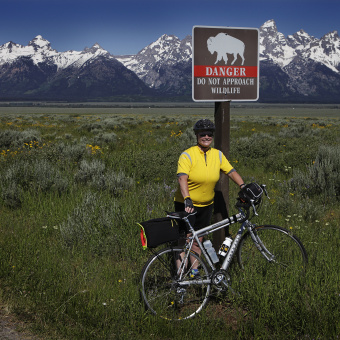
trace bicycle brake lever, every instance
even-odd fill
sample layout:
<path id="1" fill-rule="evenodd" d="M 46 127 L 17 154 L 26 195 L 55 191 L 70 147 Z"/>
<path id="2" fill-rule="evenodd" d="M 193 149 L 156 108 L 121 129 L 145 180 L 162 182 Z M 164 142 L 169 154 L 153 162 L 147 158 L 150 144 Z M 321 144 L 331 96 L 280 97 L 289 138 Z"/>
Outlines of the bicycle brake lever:
<path id="1" fill-rule="evenodd" d="M 261 186 L 264 192 L 268 199 L 270 199 L 270 198 L 267 191 L 266 186 L 267 185 L 263 184 Z"/>
<path id="2" fill-rule="evenodd" d="M 255 215 L 258 216 L 258 213 L 257 212 L 254 204 L 254 200 L 251 199 L 250 202 L 253 208 Z"/>

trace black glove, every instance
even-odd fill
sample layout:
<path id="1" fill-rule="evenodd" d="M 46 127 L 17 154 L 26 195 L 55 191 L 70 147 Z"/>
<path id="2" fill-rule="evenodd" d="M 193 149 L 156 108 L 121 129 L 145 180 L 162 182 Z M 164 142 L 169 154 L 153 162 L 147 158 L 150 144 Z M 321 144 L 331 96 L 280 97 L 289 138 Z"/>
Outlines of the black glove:
<path id="1" fill-rule="evenodd" d="M 194 208 L 193 202 L 192 201 L 190 197 L 188 197 L 184 200 L 185 208 L 189 207 L 190 208 Z"/>

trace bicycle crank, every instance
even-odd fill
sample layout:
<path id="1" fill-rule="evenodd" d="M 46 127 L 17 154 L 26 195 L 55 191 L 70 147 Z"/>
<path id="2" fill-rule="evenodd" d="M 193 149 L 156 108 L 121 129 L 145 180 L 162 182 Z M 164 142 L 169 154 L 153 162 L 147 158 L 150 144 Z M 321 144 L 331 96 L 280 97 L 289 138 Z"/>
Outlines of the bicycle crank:
<path id="1" fill-rule="evenodd" d="M 227 289 L 231 289 L 231 280 L 230 275 L 224 270 L 222 269 L 217 271 L 212 275 L 212 279 L 211 281 L 217 290 L 222 291 L 226 291 Z"/>

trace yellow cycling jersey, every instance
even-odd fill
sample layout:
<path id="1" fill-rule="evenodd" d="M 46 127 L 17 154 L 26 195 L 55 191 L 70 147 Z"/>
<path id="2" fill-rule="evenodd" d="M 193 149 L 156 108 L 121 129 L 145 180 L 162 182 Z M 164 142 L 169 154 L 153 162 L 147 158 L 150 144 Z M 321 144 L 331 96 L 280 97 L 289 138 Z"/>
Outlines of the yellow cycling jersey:
<path id="1" fill-rule="evenodd" d="M 214 188 L 220 177 L 220 170 L 227 174 L 235 169 L 233 168 L 221 151 L 211 148 L 205 153 L 197 146 L 193 146 L 182 153 L 179 158 L 178 164 L 177 175 L 184 174 L 188 175 L 188 183 L 189 193 L 194 205 L 200 207 L 207 206 L 213 203 L 214 197 Z M 178 202 L 185 202 L 179 187 L 174 200 Z"/>

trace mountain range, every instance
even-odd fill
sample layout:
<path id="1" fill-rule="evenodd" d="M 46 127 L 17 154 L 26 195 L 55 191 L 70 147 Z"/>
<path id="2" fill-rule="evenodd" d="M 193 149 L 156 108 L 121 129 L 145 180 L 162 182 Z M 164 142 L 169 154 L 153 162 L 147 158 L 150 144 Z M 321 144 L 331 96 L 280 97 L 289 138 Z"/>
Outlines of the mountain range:
<path id="1" fill-rule="evenodd" d="M 182 40 L 173 35 L 163 35 L 156 41 L 147 46 L 135 55 L 122 56 L 112 55 L 96 43 L 90 48 L 86 48 L 82 51 L 74 51 L 58 52 L 52 48 L 50 42 L 38 35 L 26 46 L 10 42 L 0 46 L 0 101 L 25 100 L 56 101 L 190 101 L 192 88 L 192 37 L 188 36 Z M 294 34 L 286 37 L 278 31 L 274 20 L 269 20 L 260 27 L 260 102 L 302 102 L 339 103 L 340 93 L 340 38 L 335 30 L 318 39 L 301 30 Z"/>

